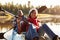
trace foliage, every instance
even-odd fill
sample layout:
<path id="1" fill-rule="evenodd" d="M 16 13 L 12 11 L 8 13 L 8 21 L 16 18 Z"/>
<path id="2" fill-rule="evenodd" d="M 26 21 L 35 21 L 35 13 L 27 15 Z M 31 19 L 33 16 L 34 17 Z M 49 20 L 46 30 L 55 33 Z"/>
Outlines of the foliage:
<path id="1" fill-rule="evenodd" d="M 14 5 L 13 2 L 11 3 L 7 3 L 4 5 L 3 6 L 0 2 L 0 7 L 1 7 L 5 10 L 15 15 L 16 15 L 18 10 L 22 10 L 24 14 L 27 14 L 30 9 L 31 8 L 33 7 L 28 7 L 25 5 L 22 6 L 21 4 L 17 5 L 19 4 Z"/>

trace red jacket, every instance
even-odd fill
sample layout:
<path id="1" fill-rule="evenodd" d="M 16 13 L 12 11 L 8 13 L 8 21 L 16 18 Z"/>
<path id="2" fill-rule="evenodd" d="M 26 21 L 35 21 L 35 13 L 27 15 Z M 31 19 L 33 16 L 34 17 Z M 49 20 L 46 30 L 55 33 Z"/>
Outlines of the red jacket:
<path id="1" fill-rule="evenodd" d="M 30 18 L 26 19 L 29 21 L 27 22 L 34 23 L 32 24 L 36 25 L 36 29 L 38 32 L 39 27 L 39 23 L 38 22 L 40 21 L 35 18 L 35 19 Z M 29 23 L 24 23 L 26 22 L 23 23 L 21 29 L 22 27 L 22 31 L 28 31 L 29 25 Z"/>
<path id="2" fill-rule="evenodd" d="M 34 24 L 36 28 L 37 32 L 39 28 L 39 23 L 37 22 L 41 22 L 35 18 L 34 19 L 32 18 L 28 18 L 28 20 L 29 22 Z"/>
<path id="3" fill-rule="evenodd" d="M 24 23 L 21 25 L 21 28 L 23 32 L 27 32 L 27 31 L 29 27 L 29 23 L 22 22 Z"/>

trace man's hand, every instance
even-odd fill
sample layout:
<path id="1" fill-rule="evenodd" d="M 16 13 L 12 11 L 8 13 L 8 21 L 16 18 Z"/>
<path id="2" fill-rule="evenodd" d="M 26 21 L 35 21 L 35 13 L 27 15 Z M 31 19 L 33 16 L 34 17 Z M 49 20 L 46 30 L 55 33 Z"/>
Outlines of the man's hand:
<path id="1" fill-rule="evenodd" d="M 18 17 L 17 19 L 17 23 L 20 23 L 20 19 Z"/>
<path id="2" fill-rule="evenodd" d="M 21 31 L 20 20 L 21 19 L 17 18 L 17 22 L 18 28 L 18 34 L 21 34 Z"/>

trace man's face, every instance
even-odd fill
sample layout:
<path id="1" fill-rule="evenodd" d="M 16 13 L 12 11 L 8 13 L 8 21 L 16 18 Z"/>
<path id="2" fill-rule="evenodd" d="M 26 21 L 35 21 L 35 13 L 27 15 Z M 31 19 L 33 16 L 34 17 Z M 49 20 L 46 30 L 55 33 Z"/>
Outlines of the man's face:
<path id="1" fill-rule="evenodd" d="M 22 16 L 23 14 L 24 13 L 20 12 L 19 11 L 18 16 Z"/>

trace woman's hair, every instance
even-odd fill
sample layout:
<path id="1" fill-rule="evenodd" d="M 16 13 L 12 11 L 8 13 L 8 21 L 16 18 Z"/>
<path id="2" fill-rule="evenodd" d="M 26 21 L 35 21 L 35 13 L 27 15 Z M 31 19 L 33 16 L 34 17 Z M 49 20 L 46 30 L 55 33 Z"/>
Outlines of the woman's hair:
<path id="1" fill-rule="evenodd" d="M 35 10 L 37 15 L 38 14 L 38 10 L 36 8 L 32 8 L 29 12 L 29 13 L 28 17 L 31 18 L 31 12 L 32 14 Z"/>

